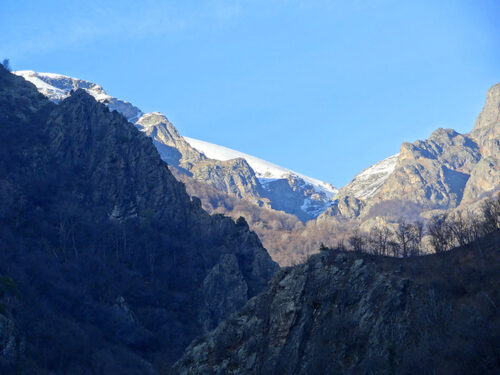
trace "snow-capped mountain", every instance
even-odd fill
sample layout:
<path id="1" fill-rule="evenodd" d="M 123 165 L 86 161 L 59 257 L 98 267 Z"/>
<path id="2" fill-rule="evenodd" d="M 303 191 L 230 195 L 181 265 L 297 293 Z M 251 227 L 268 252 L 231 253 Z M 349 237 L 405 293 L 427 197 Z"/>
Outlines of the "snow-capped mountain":
<path id="1" fill-rule="evenodd" d="M 225 193 L 252 201 L 259 205 L 296 215 L 300 220 L 305 221 L 315 218 L 330 206 L 338 189 L 329 184 L 247 154 L 221 146 L 190 138 L 183 138 L 165 116 L 158 112 L 145 114 L 138 108 L 130 103 L 111 96 L 99 85 L 92 82 L 55 73 L 41 73 L 29 70 L 13 72 L 34 84 L 40 92 L 56 103 L 68 97 L 73 90 L 84 89 L 98 101 L 121 113 L 140 130 L 153 139 L 154 144 L 162 157 L 171 167 L 178 168 L 181 173 L 186 173 L 192 178 L 206 183 Z"/>
<path id="2" fill-rule="evenodd" d="M 99 102 L 106 104 L 112 110 L 116 110 L 121 113 L 131 122 L 135 123 L 139 118 L 143 114 L 141 110 L 126 101 L 121 100 L 108 95 L 102 87 L 92 82 L 59 74 L 49 73 L 41 73 L 29 70 L 15 71 L 13 73 L 24 78 L 28 81 L 32 83 L 37 87 L 38 91 L 56 103 L 64 99 L 70 95 L 71 91 L 79 89 L 83 89 L 95 98 Z"/>
<path id="3" fill-rule="evenodd" d="M 261 183 L 265 185 L 277 179 L 285 179 L 291 176 L 300 178 L 306 183 L 311 185 L 319 192 L 323 192 L 331 199 L 339 190 L 328 183 L 304 175 L 251 155 L 222 146 L 188 137 L 183 138 L 193 147 L 204 154 L 209 158 L 224 161 L 237 158 L 241 158 L 245 159 L 255 172 Z"/>

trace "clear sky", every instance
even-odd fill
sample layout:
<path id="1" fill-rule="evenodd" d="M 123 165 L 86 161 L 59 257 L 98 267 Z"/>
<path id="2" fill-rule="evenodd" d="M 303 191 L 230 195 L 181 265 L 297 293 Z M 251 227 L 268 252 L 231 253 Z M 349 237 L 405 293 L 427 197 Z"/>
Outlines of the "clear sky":
<path id="1" fill-rule="evenodd" d="M 401 142 L 427 138 L 437 127 L 451 127 L 461 132 L 470 131 L 484 101 L 486 90 L 500 80 L 500 0 L 411 1 L 391 0 L 369 1 L 285 0 L 129 1 L 0 0 L 0 58 L 10 58 L 12 68 L 66 74 L 100 83 L 109 94 L 132 102 L 144 111 L 160 111 L 167 115 L 182 134 L 236 149 L 340 186 L 346 184 L 354 175 L 373 163 L 398 152 Z"/>

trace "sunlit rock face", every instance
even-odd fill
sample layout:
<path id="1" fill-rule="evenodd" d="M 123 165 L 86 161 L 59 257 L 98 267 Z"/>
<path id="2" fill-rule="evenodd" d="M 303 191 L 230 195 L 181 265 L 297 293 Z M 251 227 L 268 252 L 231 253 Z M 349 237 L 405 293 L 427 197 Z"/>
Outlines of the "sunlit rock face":
<path id="1" fill-rule="evenodd" d="M 436 129 L 427 140 L 401 144 L 400 153 L 382 161 L 367 169 L 355 177 L 346 187 L 342 188 L 336 198 L 335 204 L 325 212 L 323 216 L 353 217 L 367 218 L 380 215 L 396 219 L 400 216 L 411 216 L 411 219 L 419 219 L 421 214 L 425 215 L 425 211 L 466 208 L 500 189 L 499 159 L 500 155 L 500 83 L 488 90 L 485 104 L 470 134 L 460 134 L 452 129 Z"/>

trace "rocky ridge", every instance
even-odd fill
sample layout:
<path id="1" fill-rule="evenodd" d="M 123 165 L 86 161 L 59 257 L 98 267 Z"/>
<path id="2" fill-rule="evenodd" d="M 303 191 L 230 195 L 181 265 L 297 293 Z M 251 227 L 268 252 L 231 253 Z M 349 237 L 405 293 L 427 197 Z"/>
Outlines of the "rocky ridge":
<path id="1" fill-rule="evenodd" d="M 136 374 L 155 374 L 173 362 L 194 337 L 212 328 L 252 297 L 263 291 L 277 267 L 248 226 L 221 215 L 210 215 L 202 209 L 200 201 L 188 196 L 183 185 L 175 179 L 148 137 L 141 133 L 120 114 L 99 103 L 84 90 L 77 90 L 57 105 L 50 102 L 29 83 L 0 67 L 0 274 L 11 278 L 20 292 L 18 300 L 0 298 L 5 308 L 0 305 L 0 341 L 17 343 L 0 361 L 8 373 L 15 370 L 21 373 L 79 373 L 86 371 L 97 374 L 123 373 Z"/>
<path id="2" fill-rule="evenodd" d="M 155 145 L 162 159 L 172 166 L 179 168 L 187 173 L 197 164 L 207 159 L 205 155 L 192 148 L 180 135 L 177 130 L 164 115 L 158 112 L 143 114 L 135 124 L 139 130 L 145 133 L 148 137 L 152 138 Z"/>
<path id="3" fill-rule="evenodd" d="M 323 217 L 339 217 L 367 219 L 378 216 L 384 216 L 391 220 L 396 220 L 403 215 L 412 220 L 425 218 L 437 211 L 445 211 L 451 209 L 473 207 L 478 201 L 492 194 L 500 188 L 500 173 L 498 168 L 500 155 L 500 84 L 496 84 L 488 91 L 484 107 L 476 122 L 472 131 L 468 134 L 460 134 L 452 129 L 439 129 L 433 132 L 427 140 L 402 144 L 400 153 L 369 168 L 355 177 L 352 182 L 340 191 L 332 207 L 323 213 Z M 388 164 L 383 173 L 374 175 L 375 189 L 368 192 L 364 190 L 362 182 L 366 179 L 367 172 L 378 169 L 382 164 Z"/>
<path id="4" fill-rule="evenodd" d="M 279 183 L 266 184 L 266 190 L 262 187 L 263 177 L 267 183 L 269 174 L 262 175 L 254 171 L 250 164 L 254 160 L 259 160 L 249 155 L 242 154 L 245 162 L 233 160 L 241 157 L 231 157 L 231 162 L 227 159 L 207 158 L 203 151 L 199 151 L 183 138 L 165 116 L 157 112 L 143 114 L 141 110 L 126 102 L 108 95 L 101 86 L 91 82 L 62 75 L 50 73 L 39 73 L 32 71 L 19 71 L 14 73 L 33 83 L 40 92 L 56 103 L 69 96 L 71 90 L 84 89 L 98 101 L 107 105 L 112 110 L 116 110 L 121 113 L 131 122 L 153 139 L 155 145 L 163 159 L 173 167 L 178 168 L 189 176 L 212 185 L 217 189 L 240 198 L 247 199 L 257 205 L 284 211 L 297 216 L 300 220 L 305 221 L 315 218 L 330 205 L 332 197 L 337 190 L 330 185 L 307 177 L 274 165 L 277 169 L 288 172 L 282 176 L 278 176 Z"/>
<path id="5" fill-rule="evenodd" d="M 500 297 L 496 284 L 500 281 L 500 263 L 499 232 L 479 243 L 442 254 L 402 259 L 331 250 L 312 256 L 306 264 L 280 270 L 266 292 L 250 300 L 243 309 L 233 315 L 210 333 L 193 341 L 182 357 L 173 367 L 172 374 L 314 374 L 358 374 L 363 373 L 382 374 L 415 373 L 494 374 L 500 370 L 500 358 L 496 349 L 499 341 L 500 318 L 497 309 Z"/>

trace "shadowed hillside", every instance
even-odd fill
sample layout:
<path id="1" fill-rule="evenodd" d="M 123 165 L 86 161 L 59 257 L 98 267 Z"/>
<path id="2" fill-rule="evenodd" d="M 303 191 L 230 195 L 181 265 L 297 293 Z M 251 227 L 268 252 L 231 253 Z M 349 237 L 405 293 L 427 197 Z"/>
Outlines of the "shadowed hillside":
<path id="1" fill-rule="evenodd" d="M 264 289 L 277 267 L 248 226 L 219 215 L 211 216 L 202 210 L 199 200 L 191 200 L 182 184 L 175 179 L 149 139 L 141 133 L 120 114 L 97 102 L 86 92 L 79 90 L 56 106 L 36 91 L 33 85 L 0 67 L 0 282 L 0 344 L 0 372 L 28 374 L 140 374 L 155 373 L 176 359 L 194 337 L 213 328 L 225 317 Z"/>
<path id="2" fill-rule="evenodd" d="M 249 301 L 245 307 L 207 335 L 194 341 L 174 367 L 173 374 L 278 374 L 497 374 L 500 370 L 500 358 L 498 350 L 500 343 L 499 285 L 500 281 L 500 234 L 497 230 L 481 240 L 467 246 L 439 254 L 406 258 L 396 258 L 333 250 L 325 251 L 311 257 L 306 264 L 282 269 L 274 278 L 267 292 Z"/>

